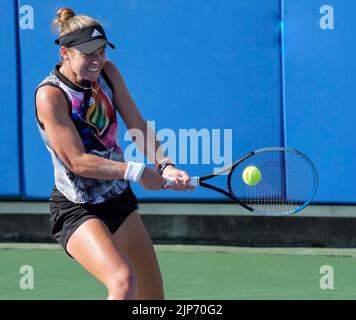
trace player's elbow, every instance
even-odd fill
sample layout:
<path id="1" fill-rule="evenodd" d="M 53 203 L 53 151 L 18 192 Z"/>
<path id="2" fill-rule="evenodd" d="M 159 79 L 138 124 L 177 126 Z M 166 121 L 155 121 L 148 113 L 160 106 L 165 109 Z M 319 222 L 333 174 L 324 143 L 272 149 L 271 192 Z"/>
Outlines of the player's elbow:
<path id="1" fill-rule="evenodd" d="M 68 167 L 71 172 L 79 176 L 82 176 L 85 171 L 84 170 L 83 166 L 79 164 L 73 164 L 71 163 Z"/>
<path id="2" fill-rule="evenodd" d="M 83 160 L 81 156 L 75 156 L 77 157 L 68 158 L 64 160 L 64 162 L 69 170 L 75 174 L 80 176 L 84 174 L 85 174 L 85 166 L 83 162 Z"/>
<path id="3" fill-rule="evenodd" d="M 79 176 L 81 176 L 85 177 L 87 175 L 88 171 L 86 166 L 82 163 L 78 162 L 79 163 L 72 163 L 70 167 L 69 166 L 70 171 Z"/>

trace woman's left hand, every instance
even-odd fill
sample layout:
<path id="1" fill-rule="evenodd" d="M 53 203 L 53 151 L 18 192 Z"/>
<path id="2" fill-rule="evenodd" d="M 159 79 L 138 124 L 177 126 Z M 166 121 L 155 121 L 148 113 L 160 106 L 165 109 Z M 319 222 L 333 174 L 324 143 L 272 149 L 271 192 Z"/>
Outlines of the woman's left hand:
<path id="1" fill-rule="evenodd" d="M 162 175 L 164 178 L 168 178 L 173 181 L 172 185 L 167 188 L 174 190 L 175 191 L 187 191 L 188 189 L 192 191 L 194 190 L 194 186 L 190 185 L 190 178 L 188 174 L 184 171 L 176 169 L 175 167 L 170 165 L 165 168 Z"/>

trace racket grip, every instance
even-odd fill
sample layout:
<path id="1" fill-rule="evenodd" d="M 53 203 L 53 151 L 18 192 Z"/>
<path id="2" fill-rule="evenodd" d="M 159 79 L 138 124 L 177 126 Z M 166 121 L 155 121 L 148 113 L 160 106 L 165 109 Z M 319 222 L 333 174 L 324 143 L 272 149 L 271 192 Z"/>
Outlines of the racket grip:
<path id="1" fill-rule="evenodd" d="M 162 188 L 166 188 L 170 187 L 173 183 L 173 180 L 171 178 L 165 177 L 164 176 L 165 182 L 165 183 L 162 187 Z"/>
<path id="2" fill-rule="evenodd" d="M 164 177 L 165 181 L 165 183 L 162 188 L 166 188 L 171 186 L 173 183 L 173 178 L 168 177 Z M 195 176 L 196 177 L 191 177 L 190 185 L 195 187 L 198 186 L 199 186 L 199 177 Z"/>
<path id="3" fill-rule="evenodd" d="M 195 187 L 199 186 L 199 177 L 197 176 L 193 176 L 195 177 L 191 177 L 190 185 Z"/>

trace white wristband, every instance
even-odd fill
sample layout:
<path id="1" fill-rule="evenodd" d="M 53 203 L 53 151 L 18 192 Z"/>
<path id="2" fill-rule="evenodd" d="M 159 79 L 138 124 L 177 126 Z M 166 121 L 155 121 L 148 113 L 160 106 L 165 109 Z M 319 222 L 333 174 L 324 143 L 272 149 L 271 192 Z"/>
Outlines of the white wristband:
<path id="1" fill-rule="evenodd" d="M 139 182 L 142 176 L 143 172 L 145 168 L 145 165 L 142 163 L 133 162 L 129 161 L 127 164 L 127 168 L 125 172 L 124 177 L 125 180 L 129 180 L 135 182 Z"/>

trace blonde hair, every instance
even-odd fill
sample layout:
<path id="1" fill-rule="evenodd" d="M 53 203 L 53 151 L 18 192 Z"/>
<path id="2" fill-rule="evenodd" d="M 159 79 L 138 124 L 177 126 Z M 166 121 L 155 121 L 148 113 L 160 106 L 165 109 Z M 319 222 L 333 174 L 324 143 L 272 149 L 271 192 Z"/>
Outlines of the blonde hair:
<path id="1" fill-rule="evenodd" d="M 99 22 L 92 18 L 88 16 L 84 15 L 76 15 L 74 11 L 70 8 L 60 8 L 57 12 L 56 17 L 53 22 L 53 26 L 60 37 L 68 33 L 76 31 L 87 27 L 94 26 L 102 26 Z"/>

